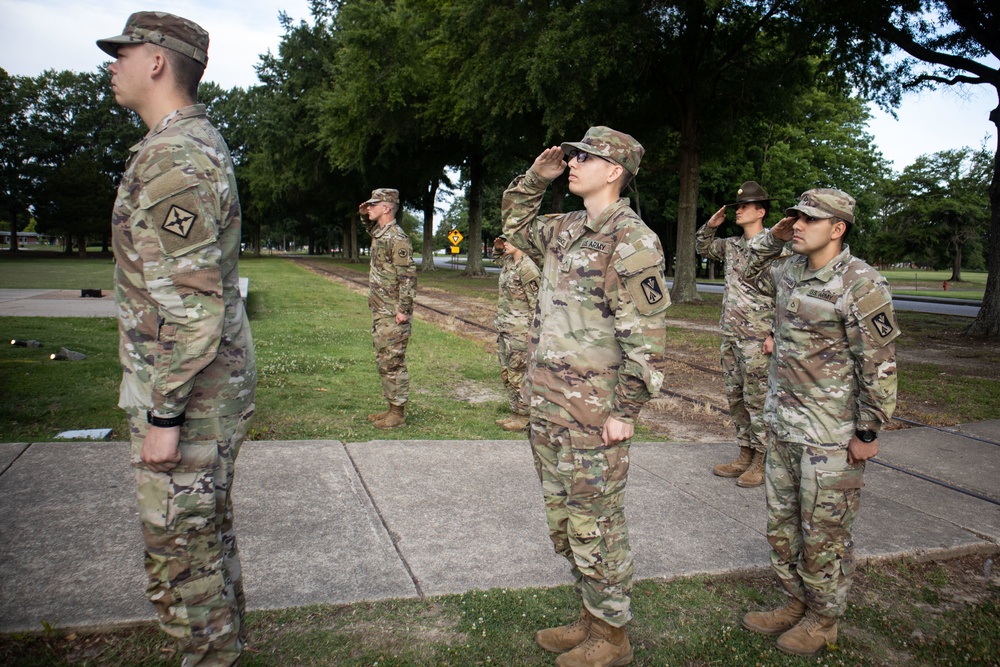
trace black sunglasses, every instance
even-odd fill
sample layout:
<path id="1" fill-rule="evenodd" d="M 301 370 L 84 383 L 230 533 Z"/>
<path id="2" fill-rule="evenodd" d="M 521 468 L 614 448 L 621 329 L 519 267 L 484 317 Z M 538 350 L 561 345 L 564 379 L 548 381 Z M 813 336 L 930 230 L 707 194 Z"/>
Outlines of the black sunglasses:
<path id="1" fill-rule="evenodd" d="M 575 158 L 579 163 L 583 163 L 592 157 L 594 157 L 608 162 L 612 162 L 606 158 L 573 148 L 566 155 L 567 162 Z"/>

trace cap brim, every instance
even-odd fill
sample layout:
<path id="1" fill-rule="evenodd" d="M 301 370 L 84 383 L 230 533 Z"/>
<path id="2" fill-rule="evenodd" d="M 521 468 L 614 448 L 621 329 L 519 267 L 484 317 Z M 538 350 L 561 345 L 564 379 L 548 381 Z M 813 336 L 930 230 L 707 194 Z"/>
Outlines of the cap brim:
<path id="1" fill-rule="evenodd" d="M 118 36 L 97 40 L 96 42 L 97 46 L 103 51 L 114 58 L 117 58 L 117 51 L 120 45 L 129 44 L 135 44 L 140 43 L 123 34 Z"/>
<path id="2" fill-rule="evenodd" d="M 757 199 L 752 199 L 744 200 L 732 203 L 726 203 L 725 206 L 728 207 L 733 206 L 737 206 L 741 204 L 760 203 L 772 201 L 776 201 L 778 198 L 761 198 Z"/>
<path id="3" fill-rule="evenodd" d="M 564 154 L 568 154 L 573 148 L 596 156 L 605 157 L 609 157 L 609 156 L 597 150 L 593 146 L 580 142 L 563 142 L 560 147 Z"/>
<path id="4" fill-rule="evenodd" d="M 820 219 L 838 217 L 833 213 L 812 207 L 799 205 L 786 209 L 785 212 L 786 217 L 795 215 L 795 214 L 800 212 L 809 217 Z"/>
<path id="5" fill-rule="evenodd" d="M 363 203 L 371 205 L 372 204 L 379 203 L 383 200 L 377 199 L 370 199 Z"/>

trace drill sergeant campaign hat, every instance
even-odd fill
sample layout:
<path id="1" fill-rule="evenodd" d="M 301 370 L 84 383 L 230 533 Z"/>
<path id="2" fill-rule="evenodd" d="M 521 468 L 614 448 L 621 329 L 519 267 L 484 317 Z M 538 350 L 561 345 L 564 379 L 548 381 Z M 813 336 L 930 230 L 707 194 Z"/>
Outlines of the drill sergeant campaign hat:
<path id="1" fill-rule="evenodd" d="M 843 220 L 850 224 L 854 224 L 855 199 L 843 191 L 830 188 L 809 189 L 801 195 L 799 203 L 795 206 L 788 208 L 785 212 L 785 216 L 796 216 L 800 212 L 810 217 L 821 219 L 835 217 Z"/>
<path id="2" fill-rule="evenodd" d="M 389 188 L 378 188 L 372 191 L 371 198 L 364 203 L 369 204 L 369 205 L 381 202 L 389 203 L 399 205 L 399 195 L 398 190 Z"/>
<path id="3" fill-rule="evenodd" d="M 777 199 L 769 197 L 766 191 L 755 181 L 745 181 L 738 190 L 736 202 L 725 204 L 727 206 L 736 206 L 748 203 L 774 201 Z"/>
<path id="4" fill-rule="evenodd" d="M 105 52 L 116 59 L 119 46 L 146 43 L 157 45 L 174 51 L 194 59 L 203 65 L 207 65 L 208 58 L 209 34 L 193 21 L 165 12 L 151 11 L 135 12 L 128 19 L 121 35 L 99 40 L 95 43 Z"/>
<path id="5" fill-rule="evenodd" d="M 606 158 L 620 165 L 633 176 L 637 174 L 644 149 L 633 137 L 605 126 L 597 126 L 589 128 L 581 142 L 563 142 L 560 147 L 566 155 L 574 148 L 600 157 Z"/>

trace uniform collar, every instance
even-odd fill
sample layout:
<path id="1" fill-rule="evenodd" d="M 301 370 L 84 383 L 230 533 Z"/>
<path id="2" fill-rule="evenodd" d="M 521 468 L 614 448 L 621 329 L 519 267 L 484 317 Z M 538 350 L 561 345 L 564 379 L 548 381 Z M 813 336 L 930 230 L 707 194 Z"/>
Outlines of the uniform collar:
<path id="1" fill-rule="evenodd" d="M 145 142 L 166 130 L 171 125 L 184 119 L 202 117 L 206 117 L 206 105 L 202 104 L 194 104 L 176 110 L 168 114 L 163 118 L 136 144 L 129 149 L 133 153 L 137 152 Z"/>
<path id="2" fill-rule="evenodd" d="M 380 238 L 391 228 L 397 224 L 395 219 L 388 224 L 384 226 L 379 225 L 376 221 L 375 228 L 372 233 L 372 236 L 376 238 Z"/>
<path id="3" fill-rule="evenodd" d="M 813 274 L 810 279 L 814 279 L 826 283 L 837 274 L 841 266 L 849 261 L 851 255 L 849 246 L 845 244 L 839 254 L 832 259 L 824 266 Z M 801 277 L 808 269 L 808 257 L 801 255 L 799 276 Z"/>
<path id="4" fill-rule="evenodd" d="M 591 221 L 585 222 L 585 226 L 592 231 L 598 232 L 602 230 L 608 223 L 622 208 L 626 208 L 630 206 L 630 199 L 623 197 L 606 207 L 595 220 Z"/>

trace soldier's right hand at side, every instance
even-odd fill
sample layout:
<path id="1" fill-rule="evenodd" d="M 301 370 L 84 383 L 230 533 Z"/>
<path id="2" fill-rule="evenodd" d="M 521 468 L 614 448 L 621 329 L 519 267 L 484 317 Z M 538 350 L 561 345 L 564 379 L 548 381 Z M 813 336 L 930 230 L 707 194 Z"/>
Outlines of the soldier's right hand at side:
<path id="1" fill-rule="evenodd" d="M 182 459 L 179 447 L 180 426 L 165 428 L 150 426 L 144 440 L 140 455 L 141 460 L 154 472 L 168 472 L 177 466 Z"/>
<path id="2" fill-rule="evenodd" d="M 797 217 L 785 217 L 780 220 L 771 230 L 773 236 L 783 241 L 790 241 L 792 238 L 794 233 L 793 226 L 797 219 Z"/>
<path id="3" fill-rule="evenodd" d="M 708 226 L 711 228 L 716 228 L 722 225 L 725 220 L 725 214 L 726 206 L 724 205 L 708 220 Z"/>
<path id="4" fill-rule="evenodd" d="M 563 173 L 568 166 L 561 148 L 557 146 L 546 149 L 536 158 L 532 166 L 533 171 L 540 176 L 549 180 L 553 180 Z"/>

